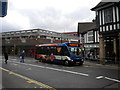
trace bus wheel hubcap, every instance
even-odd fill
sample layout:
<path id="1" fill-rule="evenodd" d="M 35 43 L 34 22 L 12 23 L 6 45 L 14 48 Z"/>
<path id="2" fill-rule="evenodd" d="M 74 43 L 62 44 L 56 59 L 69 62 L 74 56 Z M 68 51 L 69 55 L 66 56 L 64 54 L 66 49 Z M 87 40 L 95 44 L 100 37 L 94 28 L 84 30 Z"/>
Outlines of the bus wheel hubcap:
<path id="1" fill-rule="evenodd" d="M 68 61 L 65 61 L 65 65 L 68 65 Z"/>

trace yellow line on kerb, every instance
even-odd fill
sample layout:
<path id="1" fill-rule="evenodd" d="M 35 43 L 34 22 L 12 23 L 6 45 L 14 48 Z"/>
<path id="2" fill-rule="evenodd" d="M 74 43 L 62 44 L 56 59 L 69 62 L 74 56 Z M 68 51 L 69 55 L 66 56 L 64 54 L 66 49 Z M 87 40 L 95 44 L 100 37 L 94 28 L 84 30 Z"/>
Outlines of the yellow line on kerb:
<path id="1" fill-rule="evenodd" d="M 0 68 L 1 69 L 9 73 L 10 74 L 12 74 L 22 78 L 29 81 L 26 82 L 30 81 L 30 82 L 38 85 L 44 88 L 49 88 L 51 90 L 56 90 L 56 89 L 50 86 L 46 85 L 42 83 L 29 78 L 21 75 L 8 70 L 1 67 Z"/>

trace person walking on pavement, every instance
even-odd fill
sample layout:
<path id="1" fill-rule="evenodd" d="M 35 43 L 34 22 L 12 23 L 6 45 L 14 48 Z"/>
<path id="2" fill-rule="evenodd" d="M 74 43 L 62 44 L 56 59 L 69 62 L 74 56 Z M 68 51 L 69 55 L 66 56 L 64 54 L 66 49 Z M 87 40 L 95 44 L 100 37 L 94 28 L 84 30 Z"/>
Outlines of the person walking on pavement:
<path id="1" fill-rule="evenodd" d="M 93 52 L 91 52 L 90 55 L 90 60 L 93 60 Z"/>
<path id="2" fill-rule="evenodd" d="M 24 61 L 25 51 L 23 50 L 20 54 L 20 62 L 24 63 Z"/>
<path id="3" fill-rule="evenodd" d="M 4 52 L 5 63 L 7 64 L 8 56 L 7 52 Z"/>

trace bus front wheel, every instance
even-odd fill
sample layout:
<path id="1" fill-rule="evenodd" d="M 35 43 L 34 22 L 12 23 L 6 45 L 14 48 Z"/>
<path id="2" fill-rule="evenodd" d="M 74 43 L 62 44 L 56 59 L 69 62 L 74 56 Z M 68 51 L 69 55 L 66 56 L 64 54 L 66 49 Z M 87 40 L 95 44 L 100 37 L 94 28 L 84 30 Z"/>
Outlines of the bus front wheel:
<path id="1" fill-rule="evenodd" d="M 83 65 L 83 62 L 80 62 L 79 65 Z"/>
<path id="2" fill-rule="evenodd" d="M 69 61 L 66 60 L 64 63 L 64 65 L 69 66 Z"/>

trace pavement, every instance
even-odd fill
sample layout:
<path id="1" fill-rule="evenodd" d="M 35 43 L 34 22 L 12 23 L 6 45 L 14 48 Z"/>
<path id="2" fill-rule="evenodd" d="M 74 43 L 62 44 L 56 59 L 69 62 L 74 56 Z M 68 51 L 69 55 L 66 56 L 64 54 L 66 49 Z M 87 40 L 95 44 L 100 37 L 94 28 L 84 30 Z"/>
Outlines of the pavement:
<path id="1" fill-rule="evenodd" d="M 100 68 L 99 67 L 101 68 L 112 69 L 120 70 L 120 64 L 114 64 L 108 63 L 104 64 L 100 64 L 98 63 L 100 62 L 96 61 L 85 60 L 84 65 L 93 66 Z"/>
<path id="2" fill-rule="evenodd" d="M 83 65 L 87 67 L 91 67 L 102 68 L 111 69 L 120 70 L 120 64 L 115 64 L 107 63 L 103 65 L 104 64 L 99 64 L 99 62 L 97 61 L 85 60 Z M 16 58 L 20 58 L 17 56 L 8 56 L 11 58 L 15 59 Z M 33 60 L 35 58 L 29 57 L 24 57 L 27 59 L 32 59 Z M 4 58 L 3 56 L 2 58 Z"/>

